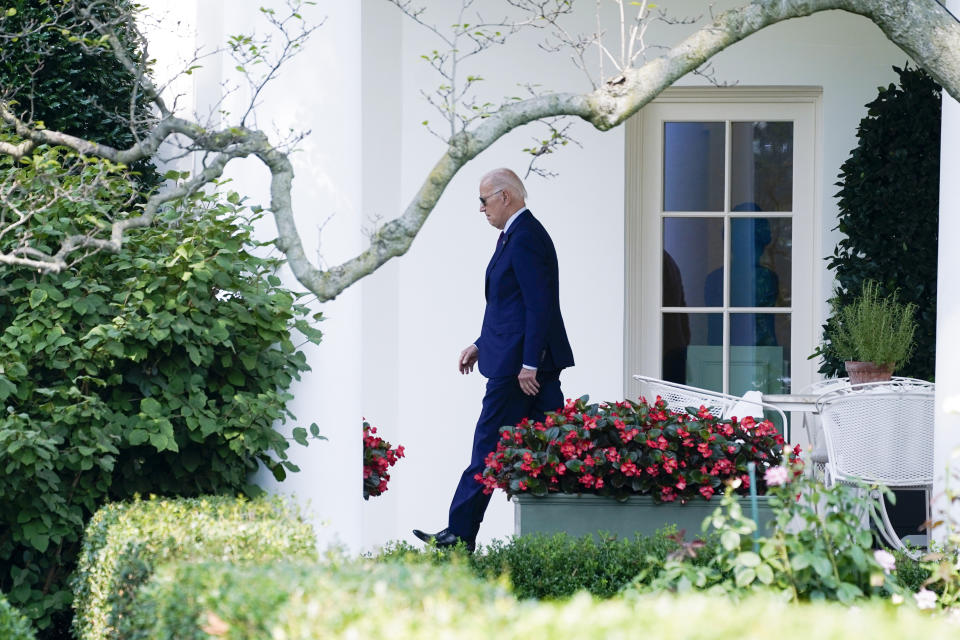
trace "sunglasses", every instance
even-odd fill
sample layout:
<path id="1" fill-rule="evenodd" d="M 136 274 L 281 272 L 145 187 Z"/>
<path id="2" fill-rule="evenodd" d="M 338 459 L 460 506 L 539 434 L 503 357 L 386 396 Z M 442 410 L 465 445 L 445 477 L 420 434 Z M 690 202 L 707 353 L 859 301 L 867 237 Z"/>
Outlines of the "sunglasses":
<path id="1" fill-rule="evenodd" d="M 486 206 L 488 199 L 499 193 L 503 191 L 502 187 L 496 191 L 485 196 L 478 196 L 482 206 Z"/>

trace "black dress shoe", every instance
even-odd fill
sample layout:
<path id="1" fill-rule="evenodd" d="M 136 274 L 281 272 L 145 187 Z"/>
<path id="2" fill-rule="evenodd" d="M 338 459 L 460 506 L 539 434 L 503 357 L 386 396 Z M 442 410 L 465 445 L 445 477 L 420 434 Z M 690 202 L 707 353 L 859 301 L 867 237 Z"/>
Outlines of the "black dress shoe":
<path id="1" fill-rule="evenodd" d="M 468 552 L 472 553 L 475 549 L 475 543 L 467 541 L 454 534 L 447 529 L 445 529 L 435 534 L 429 534 L 415 528 L 412 533 L 421 540 L 429 544 L 432 543 L 438 548 L 447 548 L 456 546 L 459 543 L 463 543 Z"/>

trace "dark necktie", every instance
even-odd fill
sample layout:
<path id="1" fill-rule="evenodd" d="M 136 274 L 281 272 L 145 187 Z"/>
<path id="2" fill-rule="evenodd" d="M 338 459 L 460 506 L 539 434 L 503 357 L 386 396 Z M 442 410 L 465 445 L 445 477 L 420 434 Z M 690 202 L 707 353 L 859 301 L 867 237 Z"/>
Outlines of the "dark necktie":
<path id="1" fill-rule="evenodd" d="M 498 240 L 497 245 L 497 249 L 498 249 L 503 245 L 505 237 L 505 232 L 501 231 Z"/>

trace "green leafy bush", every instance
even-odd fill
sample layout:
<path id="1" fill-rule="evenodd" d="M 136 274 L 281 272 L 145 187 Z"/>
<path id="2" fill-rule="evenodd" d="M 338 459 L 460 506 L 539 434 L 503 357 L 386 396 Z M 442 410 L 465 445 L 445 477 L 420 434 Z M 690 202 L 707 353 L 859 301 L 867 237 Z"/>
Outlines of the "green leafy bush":
<path id="1" fill-rule="evenodd" d="M 0 270 L 0 500 L 0 589 L 42 629 L 49 627 L 53 616 L 67 611 L 72 598 L 65 580 L 75 563 L 83 524 L 105 501 L 128 498 L 134 494 L 190 495 L 259 491 L 247 483 L 250 472 L 265 463 L 279 479 L 295 467 L 285 458 L 289 443 L 273 426 L 289 418 L 290 383 L 308 368 L 305 355 L 293 344 L 298 331 L 313 343 L 321 339 L 297 295 L 283 288 L 275 274 L 280 260 L 264 256 L 270 248 L 252 239 L 252 220 L 241 217 L 242 204 L 235 193 L 224 198 L 199 194 L 164 212 L 155 226 L 136 233 L 119 254 L 99 254 L 85 258 L 68 272 L 41 276 L 28 269 Z M 80 229 L 97 213 L 89 207 L 115 207 L 119 217 L 132 192 L 128 181 L 104 182 L 114 192 L 87 203 L 59 200 L 32 221 L 35 243 L 55 242 L 58 235 Z M 82 180 L 85 171 L 100 170 L 84 164 L 65 171 L 59 151 L 47 150 L 23 169 L 24 184 L 41 191 L 53 180 Z M 306 444 L 307 431 L 297 427 L 293 437 Z"/>
<path id="2" fill-rule="evenodd" d="M 913 355 L 900 370 L 902 375 L 933 379 L 935 356 L 937 244 L 939 203 L 941 87 L 921 69 L 895 68 L 900 82 L 881 89 L 877 99 L 867 105 L 868 111 L 857 129 L 858 145 L 841 167 L 837 193 L 839 209 L 838 228 L 844 235 L 827 264 L 835 271 L 838 285 L 835 306 L 842 307 L 852 302 L 867 279 L 878 282 L 883 296 L 899 290 L 903 302 L 917 304 L 917 345 Z M 845 376 L 842 361 L 828 350 L 820 371 L 829 376 Z"/>
<path id="3" fill-rule="evenodd" d="M 925 567 L 923 562 L 912 558 L 902 551 L 899 551 L 894 554 L 896 558 L 896 571 L 898 580 L 903 588 L 913 593 L 917 592 L 924 588 L 932 588 L 925 584 L 931 573 L 929 569 Z M 931 589 L 936 590 L 936 586 Z M 960 568 L 956 571 L 960 572 Z"/>
<path id="4" fill-rule="evenodd" d="M 504 542 L 496 541 L 480 555 L 474 554 L 471 563 L 480 576 L 495 577 L 503 573 L 508 576 L 516 597 L 541 599 L 569 597 L 579 591 L 587 591 L 597 597 L 606 598 L 612 597 L 638 576 L 649 579 L 657 574 L 670 553 L 675 552 L 680 548 L 679 538 L 671 532 L 661 532 L 651 537 L 638 536 L 633 540 L 610 538 L 594 541 L 591 536 L 573 538 L 561 533 L 551 536 L 523 536 Z M 701 561 L 709 557 L 709 550 L 704 550 Z"/>
<path id="5" fill-rule="evenodd" d="M 34 640 L 34 634 L 27 619 L 7 601 L 4 595 L 0 592 L 0 637 L 4 640 Z"/>
<path id="6" fill-rule="evenodd" d="M 689 640 L 768 640 L 773 635 L 782 640 L 869 638 L 880 640 L 910 638 L 955 638 L 955 625 L 917 613 L 908 603 L 900 607 L 865 601 L 856 608 L 826 603 L 791 605 L 775 598 L 752 596 L 732 606 L 729 599 L 694 595 L 637 595 L 598 601 L 585 594 L 559 602 L 518 601 L 499 585 L 473 577 L 465 566 L 354 562 L 311 567 L 286 565 L 236 567 L 228 564 L 170 565 L 159 571 L 141 593 L 130 638 L 172 638 L 196 640 L 227 636 L 233 640 L 343 638 L 465 638 L 566 640 L 570 638 L 683 638 Z"/>
<path id="7" fill-rule="evenodd" d="M 316 559 L 316 542 L 312 528 L 302 520 L 294 507 L 279 498 L 236 499 L 223 496 L 173 500 L 157 499 L 109 504 L 98 511 L 85 531 L 83 546 L 73 581 L 76 613 L 74 628 L 78 637 L 85 640 L 127 637 L 127 626 L 134 611 L 141 607 L 137 592 L 159 566 L 172 562 L 185 563 L 216 560 L 242 563 Z"/>
<path id="8" fill-rule="evenodd" d="M 776 524 L 770 536 L 754 538 L 756 523 L 744 515 L 730 488 L 712 517 L 705 521 L 704 527 L 711 526 L 718 531 L 721 547 L 709 563 L 698 566 L 682 561 L 668 562 L 663 571 L 652 583 L 634 585 L 639 591 L 668 589 L 681 591 L 698 590 L 742 596 L 754 589 L 774 590 L 791 600 L 837 600 L 848 604 L 870 596 L 909 595 L 899 582 L 896 572 L 885 569 L 872 549 L 875 537 L 860 518 L 871 518 L 879 524 L 873 500 L 860 492 L 858 487 L 840 484 L 828 488 L 807 476 L 799 475 L 788 482 L 771 488 L 770 501 L 776 516 Z M 789 474 L 784 469 L 780 478 L 769 483 L 783 482 Z M 890 563 L 895 559 L 887 553 Z"/>
<path id="9" fill-rule="evenodd" d="M 648 581 L 656 577 L 668 557 L 681 552 L 689 543 L 671 527 L 650 537 L 638 536 L 631 540 L 605 536 L 596 541 L 591 535 L 576 538 L 563 533 L 547 536 L 539 534 L 513 537 L 503 541 L 497 540 L 471 554 L 429 549 L 423 552 L 405 542 L 396 542 L 386 546 L 374 559 L 380 562 L 426 564 L 462 563 L 471 568 L 477 576 L 490 579 L 507 578 L 515 595 L 520 598 L 554 599 L 568 597 L 580 591 L 587 591 L 596 597 L 609 598 L 636 579 Z M 717 541 L 712 537 L 698 544 L 697 563 L 708 563 L 717 548 Z"/>

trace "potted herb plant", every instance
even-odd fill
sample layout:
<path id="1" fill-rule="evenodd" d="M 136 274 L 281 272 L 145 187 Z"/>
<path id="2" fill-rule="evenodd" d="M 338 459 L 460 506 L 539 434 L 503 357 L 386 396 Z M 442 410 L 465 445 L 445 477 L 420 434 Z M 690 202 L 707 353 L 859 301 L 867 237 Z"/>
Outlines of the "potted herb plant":
<path id="1" fill-rule="evenodd" d="M 784 439 L 769 420 L 715 418 L 705 407 L 684 412 L 670 412 L 663 400 L 590 404 L 585 396 L 548 415 L 544 420 L 503 427 L 497 449 L 488 455 L 484 472 L 476 476 L 488 493 L 501 488 L 515 501 L 516 534 L 564 531 L 573 536 L 603 531 L 629 537 L 637 533 L 650 534 L 667 525 L 699 531 L 704 518 L 713 512 L 715 504 L 707 502 L 729 484 L 737 485 L 739 494 L 750 493 L 749 462 L 757 464 L 754 479 L 759 494 L 766 493 L 765 471 L 783 464 Z M 766 521 L 773 516 L 766 510 L 759 520 Z M 788 455 L 795 462 L 799 447 Z"/>
<path id="2" fill-rule="evenodd" d="M 830 350 L 844 362 L 851 384 L 889 380 L 896 369 L 909 359 L 914 349 L 917 324 L 915 318 L 916 304 L 900 304 L 897 291 L 887 297 L 881 295 L 878 283 L 872 280 L 868 280 L 863 283 L 861 294 L 850 304 L 837 309 L 827 326 L 826 333 L 829 345 L 820 351 Z"/>

